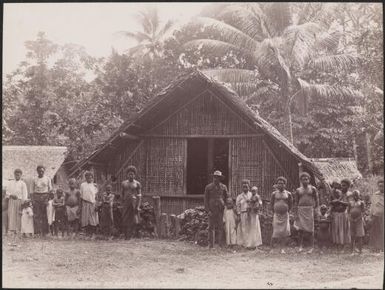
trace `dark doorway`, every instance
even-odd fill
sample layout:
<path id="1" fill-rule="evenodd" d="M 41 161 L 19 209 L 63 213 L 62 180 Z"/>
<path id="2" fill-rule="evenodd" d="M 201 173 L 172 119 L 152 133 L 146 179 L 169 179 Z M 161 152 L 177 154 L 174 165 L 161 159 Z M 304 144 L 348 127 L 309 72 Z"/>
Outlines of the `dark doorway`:
<path id="1" fill-rule="evenodd" d="M 187 148 L 187 194 L 203 194 L 205 186 L 213 180 L 211 174 L 216 170 L 220 170 L 225 177 L 222 181 L 224 184 L 228 185 L 229 175 L 228 161 L 229 155 L 229 143 L 228 139 L 220 138 L 192 138 L 188 139 Z"/>

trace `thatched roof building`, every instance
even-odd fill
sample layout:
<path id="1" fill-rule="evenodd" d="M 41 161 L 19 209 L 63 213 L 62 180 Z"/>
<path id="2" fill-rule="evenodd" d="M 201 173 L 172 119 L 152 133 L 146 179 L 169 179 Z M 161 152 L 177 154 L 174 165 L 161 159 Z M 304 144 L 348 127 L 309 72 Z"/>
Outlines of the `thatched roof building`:
<path id="1" fill-rule="evenodd" d="M 312 162 L 317 166 L 323 175 L 327 183 L 331 184 L 335 180 L 339 181 L 342 179 L 347 178 L 353 181 L 358 179 L 363 177 L 362 176 L 357 167 L 357 163 L 354 159 L 346 158 L 311 158 Z"/>
<path id="2" fill-rule="evenodd" d="M 14 170 L 17 168 L 22 169 L 23 173 L 22 179 L 26 181 L 29 193 L 31 190 L 31 182 L 36 175 L 37 175 L 36 170 L 37 165 L 43 165 L 47 168 L 45 174 L 53 180 L 59 169 L 67 156 L 67 147 L 49 146 L 2 146 L 2 173 L 3 185 L 8 180 L 14 179 Z"/>
<path id="3" fill-rule="evenodd" d="M 126 178 L 125 170 L 130 163 L 137 167 L 139 180 L 143 183 L 143 193 L 148 196 L 161 195 L 163 211 L 171 213 L 179 213 L 185 209 L 202 203 L 204 187 L 211 179 L 210 174 L 215 170 L 221 170 L 226 176 L 224 182 L 228 185 L 230 193 L 235 196 L 241 189 L 241 180 L 245 178 L 250 179 L 252 184 L 258 186 L 262 196 L 268 199 L 277 176 L 282 175 L 287 177 L 290 190 L 298 185 L 299 164 L 315 178 L 322 179 L 322 174 L 315 165 L 272 126 L 254 112 L 228 87 L 208 77 L 198 70 L 180 77 L 167 87 L 147 105 L 145 109 L 125 122 L 106 142 L 88 157 L 72 168 L 71 174 L 79 177 L 84 169 L 95 170 L 96 181 L 101 184 L 107 180 L 116 180 L 116 191 L 120 192 L 120 182 Z"/>

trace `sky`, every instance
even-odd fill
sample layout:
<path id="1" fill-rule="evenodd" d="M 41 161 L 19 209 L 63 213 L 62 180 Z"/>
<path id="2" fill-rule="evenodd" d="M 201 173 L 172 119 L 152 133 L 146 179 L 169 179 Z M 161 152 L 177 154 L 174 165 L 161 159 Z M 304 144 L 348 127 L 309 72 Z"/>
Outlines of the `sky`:
<path id="1" fill-rule="evenodd" d="M 3 33 L 3 75 L 10 73 L 18 67 L 19 63 L 25 59 L 26 50 L 24 45 L 25 41 L 35 39 L 39 31 L 45 32 L 48 39 L 58 44 L 73 43 L 82 45 L 90 55 L 98 57 L 108 56 L 113 48 L 120 52 L 135 44 L 115 34 L 119 31 L 134 31 L 141 29 L 134 16 L 138 12 L 149 5 L 154 5 L 158 8 L 160 17 L 163 22 L 172 19 L 183 21 L 199 13 L 206 3 L 199 2 L 195 3 L 131 3 L 8 3 L 4 4 Z"/>

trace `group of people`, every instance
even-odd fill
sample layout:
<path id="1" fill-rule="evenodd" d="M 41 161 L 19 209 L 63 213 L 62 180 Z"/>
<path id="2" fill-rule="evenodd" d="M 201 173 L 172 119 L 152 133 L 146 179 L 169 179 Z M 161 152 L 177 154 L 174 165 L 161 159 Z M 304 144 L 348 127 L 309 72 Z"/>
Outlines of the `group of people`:
<path id="1" fill-rule="evenodd" d="M 11 233 L 15 236 L 25 236 L 44 237 L 48 234 L 53 236 L 62 237 L 66 236 L 75 237 L 83 229 L 87 238 L 95 239 L 97 230 L 107 239 L 112 239 L 112 231 L 115 229 L 128 240 L 132 237 L 137 227 L 142 197 L 141 192 L 141 184 L 135 179 L 136 169 L 133 165 L 127 168 L 127 180 L 122 182 L 122 191 L 120 195 L 112 193 L 112 184 L 106 184 L 104 192 L 99 192 L 98 187 L 93 181 L 93 174 L 88 171 L 84 173 L 85 180 L 78 189 L 76 179 L 72 178 L 67 182 L 69 188 L 66 192 L 61 188 L 53 189 L 50 178 L 45 175 L 45 167 L 40 165 L 37 168 L 37 176 L 33 181 L 31 194 L 28 193 L 26 184 L 22 179 L 22 170 L 18 169 L 14 170 L 14 180 L 10 180 L 2 194 L 2 206 L 3 234 Z"/>
<path id="2" fill-rule="evenodd" d="M 362 253 L 363 238 L 365 234 L 365 229 L 370 229 L 370 246 L 376 252 L 383 251 L 384 243 L 383 239 L 384 229 L 384 179 L 378 179 L 378 191 L 372 195 L 370 204 L 365 204 L 358 190 L 350 191 L 351 183 L 348 179 L 333 182 L 329 203 L 320 205 L 320 200 L 317 188 L 310 184 L 310 175 L 306 172 L 302 172 L 299 177 L 301 186 L 292 193 L 286 190 L 287 181 L 285 177 L 278 177 L 270 200 L 270 207 L 273 214 L 271 244 L 271 252 L 278 245 L 281 253 L 285 253 L 284 246 L 294 231 L 298 233 L 298 251 L 303 252 L 306 238 L 310 239 L 310 247 L 306 253 L 312 253 L 315 245 L 315 234 L 321 252 L 334 243 L 339 252 L 345 251 L 346 247 L 350 246 L 349 250 L 353 256 L 357 246 L 358 254 Z M 213 182 L 206 186 L 204 196 L 204 204 L 209 217 L 209 247 L 213 248 L 216 241 L 221 247 L 225 243 L 231 247 L 238 245 L 251 249 L 255 249 L 262 244 L 261 229 L 259 218 L 263 203 L 256 186 L 250 187 L 250 180 L 242 180 L 242 192 L 238 194 L 234 202 L 225 185 L 220 182 L 224 175 L 219 171 L 215 171 L 213 175 Z M 364 220 L 365 211 L 369 207 L 369 218 Z M 290 212 L 294 217 L 294 223 L 290 224 Z M 315 222 L 319 222 L 316 233 Z"/>

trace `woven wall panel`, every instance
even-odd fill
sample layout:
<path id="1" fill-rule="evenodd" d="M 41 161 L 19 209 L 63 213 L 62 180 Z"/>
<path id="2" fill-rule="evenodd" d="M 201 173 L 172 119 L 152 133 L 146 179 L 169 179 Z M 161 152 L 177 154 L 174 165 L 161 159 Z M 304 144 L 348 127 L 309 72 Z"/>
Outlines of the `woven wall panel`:
<path id="1" fill-rule="evenodd" d="M 243 120 L 226 106 L 218 100 L 219 99 L 209 92 L 206 93 L 194 100 L 180 111 L 167 120 L 148 132 L 148 134 L 171 135 L 215 135 L 238 134 L 251 134 L 255 133 L 255 130 L 251 129 Z"/>

